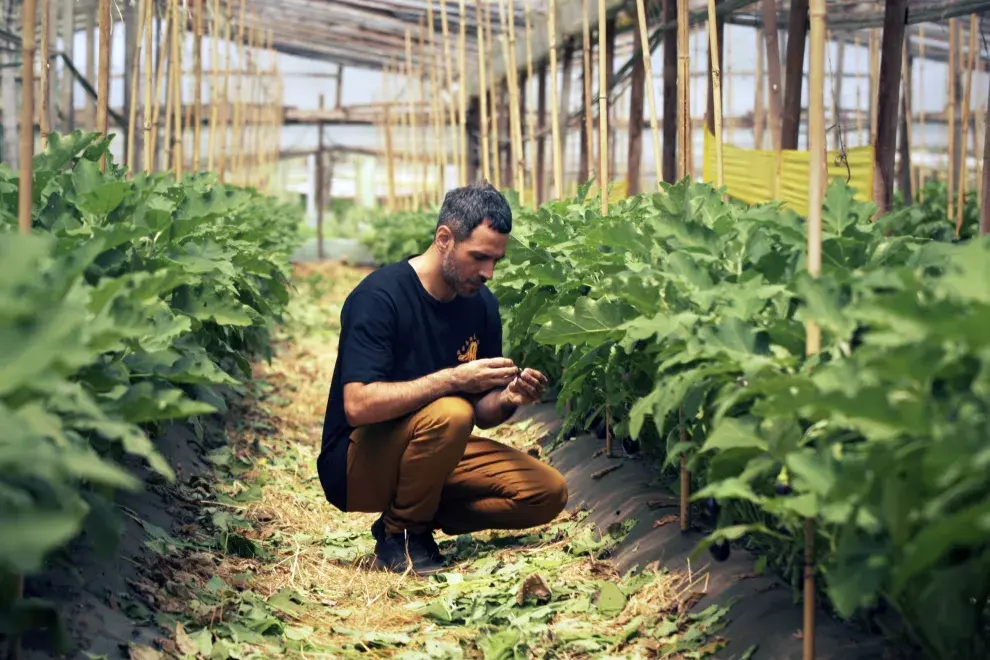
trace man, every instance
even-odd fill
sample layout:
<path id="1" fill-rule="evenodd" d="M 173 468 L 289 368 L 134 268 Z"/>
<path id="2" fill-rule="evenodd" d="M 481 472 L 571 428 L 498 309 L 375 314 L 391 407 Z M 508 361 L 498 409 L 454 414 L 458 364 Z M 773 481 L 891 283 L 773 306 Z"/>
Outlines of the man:
<path id="1" fill-rule="evenodd" d="M 432 245 L 425 253 L 379 269 L 364 279 L 348 297 L 342 310 L 340 343 L 327 406 L 318 469 L 327 500 L 341 511 L 382 513 L 372 527 L 378 563 L 387 569 L 425 574 L 439 571 L 446 562 L 432 535 L 436 528 L 451 536 L 486 529 L 522 529 L 549 523 L 561 512 L 567 501 L 567 486 L 558 472 L 535 458 L 497 442 L 472 435 L 474 427 L 491 428 L 509 419 L 519 407 L 541 400 L 548 380 L 536 370 L 519 368 L 501 354 L 502 333 L 497 301 L 485 284 L 504 255 L 511 226 L 511 210 L 503 195 L 486 182 L 450 191 L 443 202 Z"/>

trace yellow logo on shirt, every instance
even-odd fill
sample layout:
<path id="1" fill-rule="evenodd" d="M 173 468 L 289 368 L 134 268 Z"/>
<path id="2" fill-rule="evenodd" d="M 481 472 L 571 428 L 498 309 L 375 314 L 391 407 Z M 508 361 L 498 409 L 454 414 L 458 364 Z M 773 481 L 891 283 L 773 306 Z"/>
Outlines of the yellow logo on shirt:
<path id="1" fill-rule="evenodd" d="M 458 361 L 466 363 L 477 359 L 479 344 L 479 342 L 476 336 L 472 335 L 457 353 Z"/>

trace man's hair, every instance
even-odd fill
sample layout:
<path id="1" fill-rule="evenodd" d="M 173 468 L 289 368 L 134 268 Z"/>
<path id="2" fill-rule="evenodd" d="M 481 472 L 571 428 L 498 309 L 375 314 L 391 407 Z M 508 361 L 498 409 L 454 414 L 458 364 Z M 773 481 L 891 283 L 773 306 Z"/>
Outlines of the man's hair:
<path id="1" fill-rule="evenodd" d="M 469 237 L 475 228 L 487 220 L 495 231 L 505 234 L 511 233 L 512 223 L 512 212 L 507 200 L 497 189 L 485 180 L 465 187 L 454 188 L 447 193 L 440 211 L 437 228 L 443 225 L 448 226 L 452 232 L 456 241 L 462 241 Z"/>

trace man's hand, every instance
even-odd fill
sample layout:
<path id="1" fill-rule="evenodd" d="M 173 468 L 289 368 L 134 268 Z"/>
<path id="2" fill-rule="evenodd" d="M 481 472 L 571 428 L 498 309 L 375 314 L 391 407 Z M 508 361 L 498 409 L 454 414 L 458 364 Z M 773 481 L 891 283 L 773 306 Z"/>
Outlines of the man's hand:
<path id="1" fill-rule="evenodd" d="M 501 403 L 508 406 L 517 407 L 539 402 L 542 398 L 549 380 L 543 374 L 536 370 L 527 368 L 511 381 L 501 395 Z"/>
<path id="2" fill-rule="evenodd" d="M 497 388 L 506 386 L 519 375 L 519 370 L 510 358 L 492 358 L 490 359 L 477 359 L 456 367 L 451 370 L 454 387 L 458 391 L 473 394 L 484 393 Z"/>

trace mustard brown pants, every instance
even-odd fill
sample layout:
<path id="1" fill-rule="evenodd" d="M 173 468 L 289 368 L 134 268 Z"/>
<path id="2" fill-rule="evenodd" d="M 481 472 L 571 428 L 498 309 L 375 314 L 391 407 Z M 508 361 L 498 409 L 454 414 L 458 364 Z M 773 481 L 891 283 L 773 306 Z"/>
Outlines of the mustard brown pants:
<path id="1" fill-rule="evenodd" d="M 473 407 L 466 399 L 445 396 L 414 413 L 400 419 L 359 428 L 352 433 L 347 459 L 347 510 L 356 512 L 383 513 L 383 522 L 388 533 L 417 532 L 439 529 L 450 536 L 488 529 L 524 529 L 549 523 L 562 511 L 567 501 L 567 486 L 559 472 L 528 454 L 492 440 L 472 435 L 475 424 Z"/>

